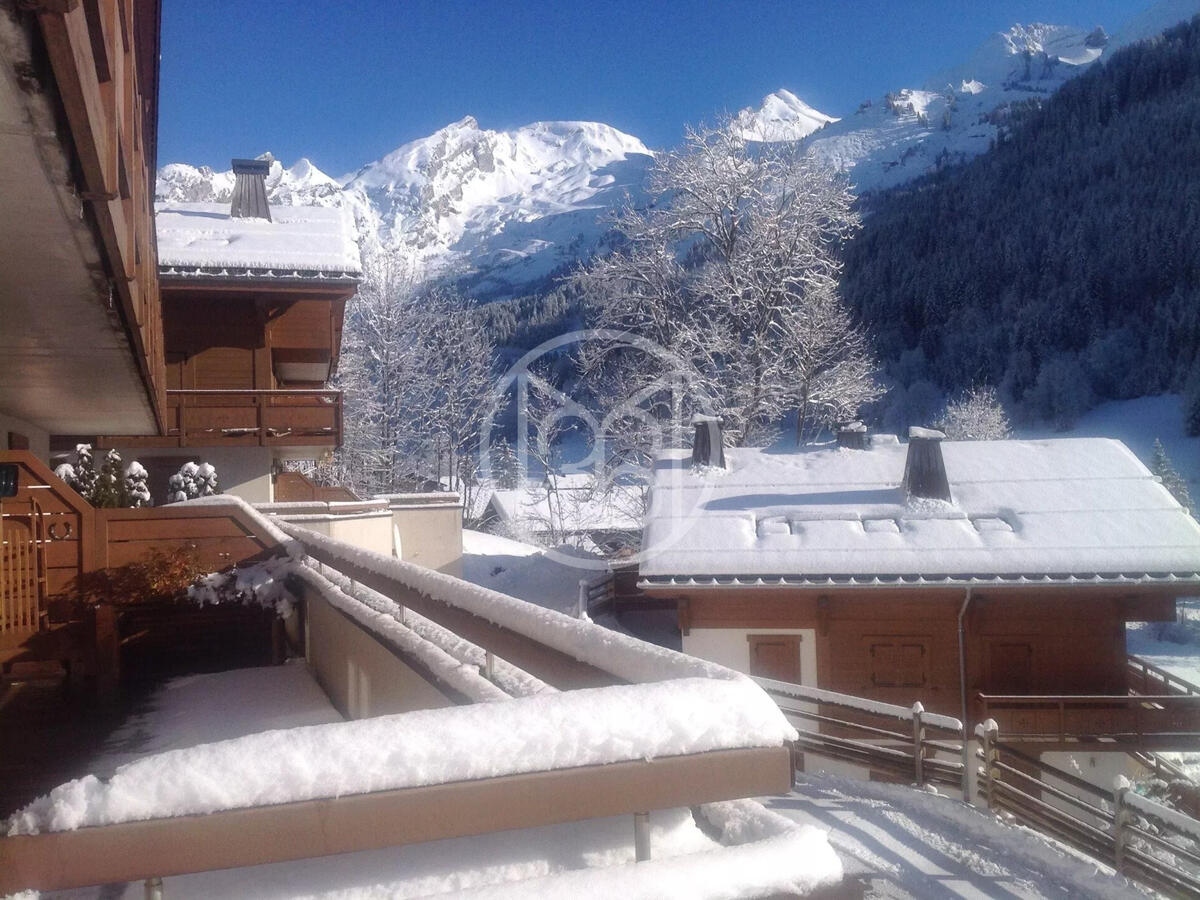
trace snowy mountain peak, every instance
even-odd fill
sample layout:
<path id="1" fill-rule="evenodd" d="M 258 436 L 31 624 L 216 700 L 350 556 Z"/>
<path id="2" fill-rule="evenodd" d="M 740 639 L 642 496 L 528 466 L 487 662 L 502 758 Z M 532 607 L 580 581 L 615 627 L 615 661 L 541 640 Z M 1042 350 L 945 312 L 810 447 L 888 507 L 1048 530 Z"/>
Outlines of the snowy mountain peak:
<path id="1" fill-rule="evenodd" d="M 1043 86 L 1050 90 L 1076 74 L 1079 67 L 1089 65 L 1101 56 L 1109 38 L 1102 28 L 1083 29 L 1066 26 L 1034 23 L 1029 25 L 1015 24 L 1006 31 L 995 33 L 975 50 L 964 63 L 933 75 L 924 85 L 925 89 L 938 91 L 973 81 L 996 86 Z"/>
<path id="2" fill-rule="evenodd" d="M 265 153 L 257 157 L 271 163 L 265 181 L 270 202 L 285 205 L 326 204 L 341 190 L 338 182 L 323 172 L 306 158 L 302 158 L 289 168 L 285 168 L 271 153 Z M 218 172 L 207 166 L 196 167 L 174 162 L 159 169 L 156 188 L 156 200 L 173 202 L 230 202 L 235 178 L 232 169 Z"/>
<path id="3" fill-rule="evenodd" d="M 740 111 L 734 121 L 744 139 L 763 142 L 790 141 L 800 140 L 828 124 L 839 120 L 815 109 L 786 89 L 781 89 L 765 96 L 757 109 L 749 107 Z"/>

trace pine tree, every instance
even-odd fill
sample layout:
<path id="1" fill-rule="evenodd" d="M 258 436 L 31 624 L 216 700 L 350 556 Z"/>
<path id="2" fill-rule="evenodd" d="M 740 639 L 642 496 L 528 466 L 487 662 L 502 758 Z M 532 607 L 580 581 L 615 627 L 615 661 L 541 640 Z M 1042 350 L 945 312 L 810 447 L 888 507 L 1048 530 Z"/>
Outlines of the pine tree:
<path id="1" fill-rule="evenodd" d="M 1186 480 L 1173 466 L 1160 440 L 1156 438 L 1153 446 L 1152 471 L 1177 501 L 1189 511 L 1193 508 Z"/>

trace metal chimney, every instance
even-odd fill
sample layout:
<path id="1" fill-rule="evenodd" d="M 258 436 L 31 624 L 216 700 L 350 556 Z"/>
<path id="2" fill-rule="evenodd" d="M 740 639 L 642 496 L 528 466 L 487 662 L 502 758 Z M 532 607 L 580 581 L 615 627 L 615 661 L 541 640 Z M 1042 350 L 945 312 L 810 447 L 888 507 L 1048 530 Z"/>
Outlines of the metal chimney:
<path id="1" fill-rule="evenodd" d="M 927 428 L 913 427 L 909 429 L 909 439 L 903 485 L 907 496 L 951 502 L 951 494 L 940 445 L 945 436 L 942 432 Z"/>
<path id="2" fill-rule="evenodd" d="M 867 427 L 860 421 L 852 421 L 839 426 L 836 437 L 838 446 L 842 448 L 861 450 L 867 449 Z"/>
<path id="3" fill-rule="evenodd" d="M 265 180 L 270 164 L 269 160 L 251 159 L 232 159 L 232 167 L 235 177 L 231 208 L 231 218 L 259 218 L 271 221 L 271 216 L 265 186 Z"/>
<path id="4" fill-rule="evenodd" d="M 692 452 L 692 466 L 710 466 L 725 467 L 723 444 L 722 420 L 715 416 L 697 414 L 691 419 L 695 430 Z"/>

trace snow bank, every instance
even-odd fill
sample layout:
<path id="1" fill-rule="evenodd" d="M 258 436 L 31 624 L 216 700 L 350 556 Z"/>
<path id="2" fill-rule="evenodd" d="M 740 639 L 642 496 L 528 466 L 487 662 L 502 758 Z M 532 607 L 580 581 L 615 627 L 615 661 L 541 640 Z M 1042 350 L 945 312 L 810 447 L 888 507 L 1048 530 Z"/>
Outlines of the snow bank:
<path id="1" fill-rule="evenodd" d="M 631 682 L 647 682 L 689 677 L 745 681 L 766 700 L 765 696 L 746 676 L 722 666 L 649 644 L 628 636 L 417 565 L 370 551 L 357 548 L 294 525 L 282 523 L 283 529 L 298 541 L 340 560 L 392 579 L 426 596 L 466 611 Z"/>
<path id="2" fill-rule="evenodd" d="M 499 703 L 487 703 L 270 732 L 159 754 L 120 767 L 106 783 L 90 775 L 57 787 L 8 819 L 7 834 L 26 834 L 185 815 L 616 762 L 641 760 L 727 749 L 778 746 L 795 735 L 771 700 L 749 680 L 688 679 L 546 694 Z"/>
<path id="3" fill-rule="evenodd" d="M 536 897 L 569 897 L 573 900 L 674 900 L 731 900 L 735 898 L 778 896 L 803 896 L 841 883 L 844 871 L 824 832 L 811 826 L 797 826 L 747 800 L 739 803 L 712 804 L 700 808 L 700 814 L 725 833 L 741 832 L 753 842 L 712 851 L 605 868 L 582 869 L 547 878 L 494 885 L 455 894 L 463 900 L 511 900 Z"/>

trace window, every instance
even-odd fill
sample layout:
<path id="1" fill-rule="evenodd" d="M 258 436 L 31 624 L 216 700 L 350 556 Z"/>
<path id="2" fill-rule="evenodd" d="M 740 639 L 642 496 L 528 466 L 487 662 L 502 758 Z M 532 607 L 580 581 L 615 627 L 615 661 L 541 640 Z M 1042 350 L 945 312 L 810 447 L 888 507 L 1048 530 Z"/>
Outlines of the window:
<path id="1" fill-rule="evenodd" d="M 801 636 L 784 634 L 770 635 L 752 634 L 747 636 L 750 658 L 750 674 L 797 684 L 801 682 Z"/>
<path id="2" fill-rule="evenodd" d="M 869 682 L 875 687 L 903 688 L 922 688 L 928 683 L 928 645 L 926 639 L 905 637 L 901 638 L 867 638 Z"/>

